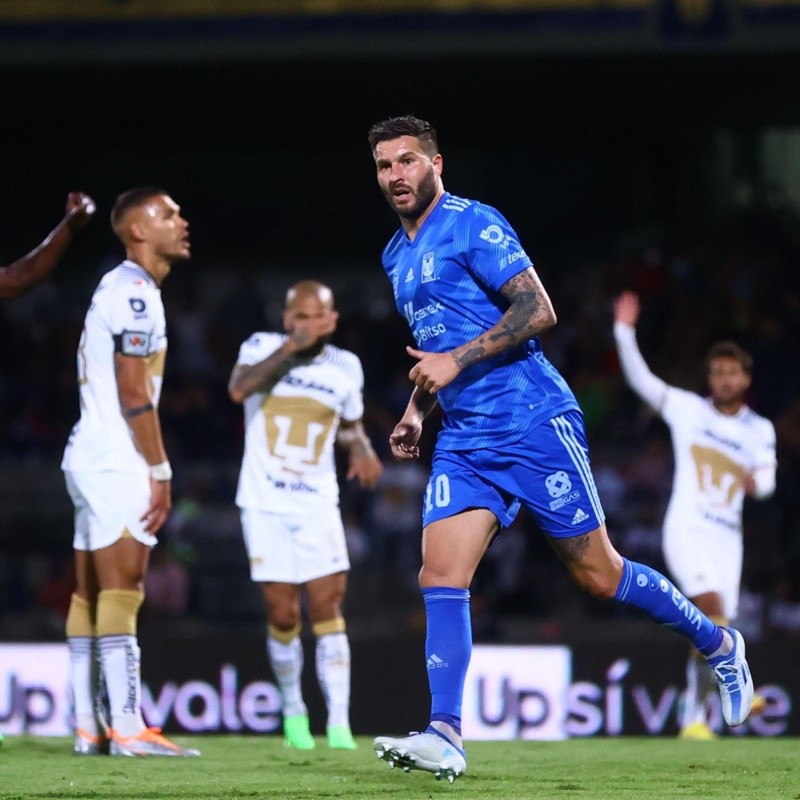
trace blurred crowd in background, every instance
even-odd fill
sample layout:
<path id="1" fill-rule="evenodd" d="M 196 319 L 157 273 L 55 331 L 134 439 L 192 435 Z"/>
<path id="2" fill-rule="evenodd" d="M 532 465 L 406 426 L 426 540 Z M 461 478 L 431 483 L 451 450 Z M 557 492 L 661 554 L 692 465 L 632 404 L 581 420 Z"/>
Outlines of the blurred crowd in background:
<path id="1" fill-rule="evenodd" d="M 753 353 L 755 369 L 748 403 L 777 426 L 779 464 L 776 496 L 765 502 L 747 501 L 745 515 L 745 566 L 739 627 L 753 640 L 771 636 L 800 636 L 800 244 L 800 218 L 790 206 L 733 212 L 689 234 L 661 231 L 627 239 L 615 257 L 568 262 L 537 260 L 535 246 L 527 245 L 558 313 L 558 325 L 542 337 L 546 353 L 574 389 L 585 414 L 595 476 L 614 543 L 623 554 L 665 570 L 660 548 L 660 528 L 671 487 L 672 454 L 667 427 L 624 386 L 612 339 L 612 299 L 624 288 L 638 291 L 644 305 L 637 338 L 652 370 L 669 383 L 704 393 L 704 352 L 716 339 L 733 338 Z M 202 631 L 263 626 L 263 608 L 257 588 L 250 581 L 234 497 L 243 442 L 242 409 L 228 399 L 226 385 L 241 343 L 255 330 L 280 330 L 285 289 L 299 278 L 318 278 L 333 287 L 341 319 L 333 343 L 358 353 L 365 369 L 365 426 L 386 466 L 385 475 L 374 493 L 343 483 L 341 500 L 352 564 L 346 611 L 351 636 L 383 635 L 424 625 L 416 582 L 419 561 L 421 502 L 438 422 L 434 414 L 425 426 L 420 463 L 396 464 L 390 459 L 386 442 L 410 395 L 407 323 L 397 312 L 376 255 L 374 263 L 352 269 L 298 274 L 294 266 L 241 263 L 179 265 L 163 286 L 170 341 L 160 415 L 175 475 L 173 512 L 152 557 L 141 624 L 193 626 Z M 72 585 L 71 508 L 58 465 L 66 438 L 78 416 L 75 352 L 86 308 L 98 277 L 120 259 L 111 252 L 105 262 L 76 276 L 62 274 L 25 297 L 0 307 L 0 640 L 60 640 Z M 571 612 L 589 621 L 602 616 L 611 624 L 630 613 L 589 600 L 574 588 L 532 520 L 525 513 L 494 542 L 472 588 L 477 641 L 513 639 L 515 620 L 538 620 L 540 634 L 554 640 L 565 634 Z"/>

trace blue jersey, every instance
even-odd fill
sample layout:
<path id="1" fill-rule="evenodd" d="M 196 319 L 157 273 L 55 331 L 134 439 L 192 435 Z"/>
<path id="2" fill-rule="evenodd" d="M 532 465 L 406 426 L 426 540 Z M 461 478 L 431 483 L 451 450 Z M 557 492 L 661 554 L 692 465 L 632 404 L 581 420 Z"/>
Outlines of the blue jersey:
<path id="1" fill-rule="evenodd" d="M 383 250 L 383 266 L 392 283 L 397 307 L 409 324 L 418 349 L 433 352 L 447 352 L 483 334 L 498 322 L 511 303 L 498 291 L 508 280 L 533 265 L 508 221 L 493 207 L 445 193 L 423 224 L 414 241 L 410 241 L 402 226 Z M 579 409 L 575 397 L 558 371 L 544 356 L 538 337 L 464 369 L 452 383 L 438 392 L 438 400 L 443 412 L 443 425 L 438 438 L 439 446 L 454 450 L 486 448 L 518 441 L 539 424 L 571 409 Z"/>

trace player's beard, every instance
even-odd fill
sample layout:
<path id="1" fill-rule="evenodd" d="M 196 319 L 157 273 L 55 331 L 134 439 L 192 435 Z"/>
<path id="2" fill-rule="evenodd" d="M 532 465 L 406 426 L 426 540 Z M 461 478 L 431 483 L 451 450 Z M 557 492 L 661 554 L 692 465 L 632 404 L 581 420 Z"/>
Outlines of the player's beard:
<path id="1" fill-rule="evenodd" d="M 428 208 L 436 196 L 437 191 L 436 176 L 432 166 L 418 186 L 415 193 L 416 201 L 413 206 L 399 210 L 395 205 L 390 196 L 390 203 L 397 214 L 404 219 L 415 220 L 419 218 Z"/>

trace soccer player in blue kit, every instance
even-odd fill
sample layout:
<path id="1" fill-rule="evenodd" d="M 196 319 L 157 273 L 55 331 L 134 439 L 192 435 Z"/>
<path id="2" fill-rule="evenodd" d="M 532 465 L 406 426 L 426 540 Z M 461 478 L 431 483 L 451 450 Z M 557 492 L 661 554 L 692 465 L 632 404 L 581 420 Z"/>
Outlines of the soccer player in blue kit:
<path id="1" fill-rule="evenodd" d="M 494 207 L 446 193 L 442 180 L 443 161 L 434 128 L 427 122 L 410 115 L 378 121 L 368 132 L 380 187 L 402 225 L 383 250 L 382 263 L 393 287 L 397 309 L 407 320 L 417 346 L 406 351 L 418 361 L 408 374 L 414 385 L 406 410 L 389 438 L 393 456 L 401 461 L 417 458 L 423 422 L 438 401 L 443 413 L 424 501 L 420 584 L 427 617 L 425 655 L 432 701 L 429 727 L 405 737 L 377 736 L 374 751 L 392 767 L 426 770 L 451 782 L 467 769 L 461 734 L 461 699 L 472 647 L 469 586 L 479 563 L 496 533 L 513 522 L 522 503 L 528 508 L 578 586 L 593 596 L 623 602 L 686 637 L 708 659 L 718 682 L 725 721 L 730 725 L 742 724 L 751 709 L 753 686 L 740 633 L 717 625 L 690 603 L 666 577 L 645 565 L 623 558 L 610 543 L 591 470 L 581 411 L 569 386 L 543 354 L 538 335 L 555 324 L 556 316 L 548 295 L 511 225 Z"/>

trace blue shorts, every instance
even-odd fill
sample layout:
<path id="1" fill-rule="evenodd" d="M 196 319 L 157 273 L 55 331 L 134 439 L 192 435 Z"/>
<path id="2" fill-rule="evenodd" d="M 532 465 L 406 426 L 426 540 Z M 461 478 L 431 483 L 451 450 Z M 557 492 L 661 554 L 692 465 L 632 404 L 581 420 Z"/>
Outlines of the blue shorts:
<path id="1" fill-rule="evenodd" d="M 488 448 L 471 451 L 435 451 L 423 505 L 423 526 L 473 508 L 487 508 L 497 517 L 502 528 L 513 522 L 523 504 L 529 509 L 541 529 L 551 537 L 567 538 L 593 531 L 603 523 L 605 518 L 591 471 L 582 416 L 578 411 L 569 411 L 537 426 L 527 439 L 496 450 Z"/>

